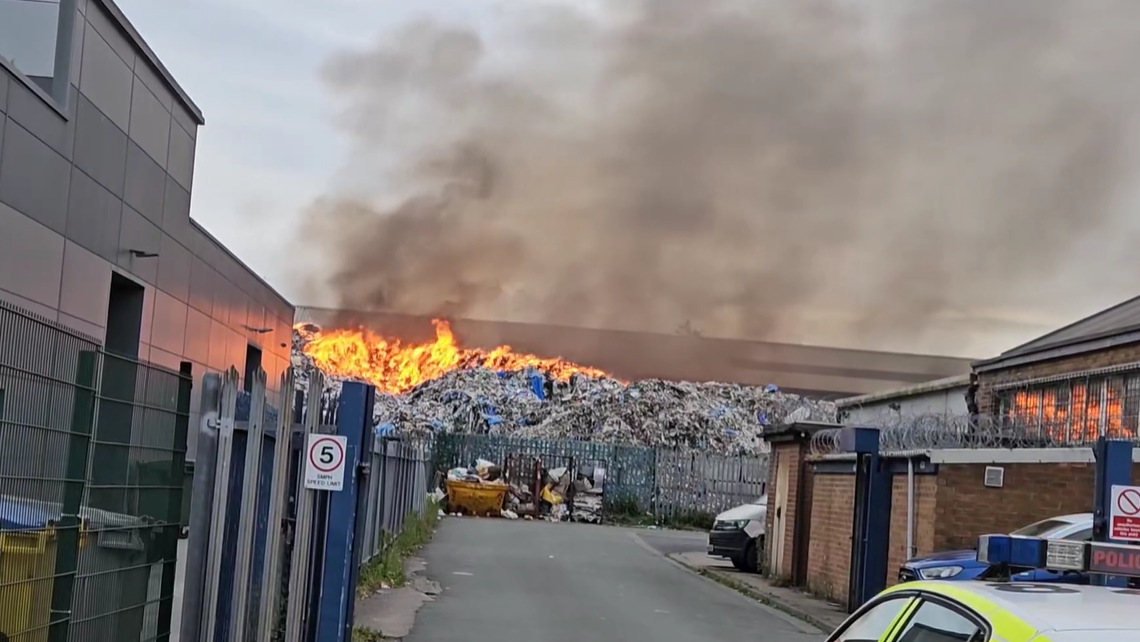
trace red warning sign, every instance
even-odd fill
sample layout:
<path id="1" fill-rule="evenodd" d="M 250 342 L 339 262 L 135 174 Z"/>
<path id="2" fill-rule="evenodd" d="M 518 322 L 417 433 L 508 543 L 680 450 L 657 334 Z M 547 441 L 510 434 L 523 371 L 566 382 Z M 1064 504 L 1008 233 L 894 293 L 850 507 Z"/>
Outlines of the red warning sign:
<path id="1" fill-rule="evenodd" d="M 1110 522 L 1110 538 L 1116 540 L 1140 542 L 1140 487 L 1134 486 L 1114 486 L 1112 488 Z"/>

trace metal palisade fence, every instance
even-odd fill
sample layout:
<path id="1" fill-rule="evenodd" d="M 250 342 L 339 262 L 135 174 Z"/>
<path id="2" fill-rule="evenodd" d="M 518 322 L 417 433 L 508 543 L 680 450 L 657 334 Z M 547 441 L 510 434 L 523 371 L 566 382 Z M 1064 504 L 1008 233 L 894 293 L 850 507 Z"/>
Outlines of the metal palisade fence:
<path id="1" fill-rule="evenodd" d="M 168 640 L 175 590 L 175 571 L 183 489 L 182 483 L 191 382 L 189 363 L 179 372 L 104 351 L 98 342 L 50 320 L 0 302 L 0 630 L 13 642 L 103 642 Z"/>
<path id="2" fill-rule="evenodd" d="M 267 377 L 260 368 L 252 373 L 244 391 L 235 368 L 221 375 L 207 373 L 202 382 L 202 400 L 187 552 L 181 639 L 228 642 L 285 639 L 286 614 L 295 539 L 308 540 L 308 530 L 295 528 L 297 514 L 289 506 L 299 506 L 298 496 L 308 498 L 293 484 L 299 461 L 302 432 L 317 421 L 316 415 L 302 426 L 295 425 L 292 375 L 283 375 L 273 391 L 267 388 Z M 310 512 L 300 515 L 306 525 L 313 524 Z M 310 562 L 301 559 L 302 575 Z M 296 538 L 298 530 L 305 531 L 305 538 Z"/>
<path id="3" fill-rule="evenodd" d="M 363 542 L 363 556 L 362 561 L 366 562 L 382 553 L 390 536 L 400 532 L 408 516 L 422 513 L 427 507 L 427 495 L 434 475 L 430 448 L 424 443 L 406 443 L 398 439 L 385 437 L 376 439 L 371 457 L 371 475 Z"/>
<path id="4" fill-rule="evenodd" d="M 357 574 L 343 572 L 383 552 L 383 547 L 403 526 L 406 515 L 425 510 L 431 469 L 430 450 L 421 445 L 374 438 L 369 394 L 355 394 L 349 399 L 324 391 L 319 372 L 308 378 L 308 392 L 295 392 L 292 374 L 282 377 L 277 391 L 267 390 L 264 372 L 255 372 L 243 391 L 235 369 L 221 375 L 207 374 L 202 381 L 202 402 L 187 551 L 181 639 L 213 642 L 346 641 Z M 306 466 L 315 455 L 306 451 L 311 436 L 345 438 L 343 488 L 320 491 L 306 485 Z"/>
<path id="5" fill-rule="evenodd" d="M 565 466 L 605 469 L 603 488 L 603 516 L 638 514 L 654 516 L 659 522 L 666 523 L 705 519 L 734 506 L 757 500 L 764 492 L 768 476 L 768 454 L 742 455 L 726 455 L 688 450 L 677 450 L 595 442 L 518 438 L 502 436 L 446 433 L 435 436 L 434 443 L 436 466 L 441 470 L 457 466 L 471 466 L 478 458 L 500 463 L 520 457 L 536 459 L 547 469 Z"/>

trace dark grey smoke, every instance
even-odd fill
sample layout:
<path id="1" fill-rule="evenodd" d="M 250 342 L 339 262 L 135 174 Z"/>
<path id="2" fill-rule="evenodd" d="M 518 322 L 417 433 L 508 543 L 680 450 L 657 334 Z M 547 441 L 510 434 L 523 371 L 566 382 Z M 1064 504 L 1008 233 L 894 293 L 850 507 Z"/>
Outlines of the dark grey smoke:
<path id="1" fill-rule="evenodd" d="M 327 282 L 343 307 L 665 331 L 683 327 L 706 334 L 955 351 L 967 349 L 932 328 L 984 331 L 992 316 L 1019 309 L 1071 317 L 1131 292 L 1103 285 L 1097 275 L 1139 267 L 1121 190 L 1132 176 L 1132 130 L 1137 104 L 1135 61 L 1140 60 L 1140 1 L 934 0 L 928 2 L 837 0 L 610 0 L 604 15 L 528 2 L 494 23 L 494 33 L 426 20 L 380 36 L 374 49 L 344 53 L 327 62 L 324 78 L 345 106 L 340 123 L 351 137 L 352 159 L 340 186 L 310 209 L 303 235 L 320 243 L 330 270 Z M 1055 282 L 1077 270 L 1088 278 Z"/>

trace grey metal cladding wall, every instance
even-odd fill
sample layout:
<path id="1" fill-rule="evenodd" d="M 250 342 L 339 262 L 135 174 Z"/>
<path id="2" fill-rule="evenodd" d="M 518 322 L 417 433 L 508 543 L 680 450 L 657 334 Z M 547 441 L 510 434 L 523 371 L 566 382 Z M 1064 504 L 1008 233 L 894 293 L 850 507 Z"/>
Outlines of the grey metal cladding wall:
<path id="1" fill-rule="evenodd" d="M 147 284 L 140 357 L 175 369 L 183 358 L 193 362 L 195 374 L 244 364 L 246 346 L 252 342 L 263 350 L 263 367 L 275 378 L 289 366 L 288 335 L 294 312 L 292 305 L 189 216 L 198 119 L 148 49 L 110 0 L 83 0 L 75 23 L 69 101 L 63 113 L 4 63 L 0 65 L 0 298 L 100 339 L 104 336 L 111 266 Z M 153 258 L 132 258 L 130 248 L 159 255 Z M 252 332 L 268 326 L 273 332 Z"/>

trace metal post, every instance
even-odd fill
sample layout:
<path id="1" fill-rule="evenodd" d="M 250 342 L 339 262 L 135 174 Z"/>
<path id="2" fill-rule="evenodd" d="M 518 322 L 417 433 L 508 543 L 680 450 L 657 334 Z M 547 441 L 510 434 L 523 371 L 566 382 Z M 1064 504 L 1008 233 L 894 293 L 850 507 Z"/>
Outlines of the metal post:
<path id="1" fill-rule="evenodd" d="M 258 635 L 258 642 L 270 642 L 273 638 L 277 614 L 281 565 L 280 555 L 282 531 L 285 505 L 288 500 L 288 472 L 291 452 L 292 414 L 290 410 L 294 385 L 293 375 L 291 371 L 281 377 L 278 404 L 278 421 L 275 434 L 275 454 L 269 501 L 267 542 L 265 548 L 265 559 L 261 581 L 262 586 Z"/>
<path id="2" fill-rule="evenodd" d="M 206 562 L 202 615 L 203 619 L 200 640 L 215 641 L 218 622 L 217 616 L 221 577 L 222 557 L 226 545 L 224 526 L 227 514 L 230 476 L 239 376 L 235 368 L 231 367 L 222 378 L 218 428 L 217 464 L 215 469 L 213 495 L 209 551 Z"/>
<path id="3" fill-rule="evenodd" d="M 217 459 L 219 412 L 221 405 L 221 377 L 216 374 L 207 374 L 203 377 L 197 445 L 192 485 L 187 553 L 184 563 L 185 570 L 180 640 L 198 640 L 202 624 L 203 603 L 206 574 L 206 560 L 209 553 L 214 483 Z"/>
<path id="4" fill-rule="evenodd" d="M 906 526 L 907 530 L 906 537 L 906 559 L 909 560 L 915 557 L 916 553 L 914 545 L 914 537 L 915 497 L 914 456 L 907 456 L 907 509 L 906 518 L 907 522 Z"/>
<path id="5" fill-rule="evenodd" d="M 1100 542 L 1111 542 L 1110 536 L 1109 519 L 1111 512 L 1112 485 L 1125 486 L 1132 484 L 1132 460 L 1133 444 L 1129 441 L 1109 439 L 1102 435 L 1097 441 L 1094 450 L 1096 464 L 1094 498 L 1094 523 L 1093 540 Z M 1125 587 L 1127 583 L 1126 578 L 1092 575 L 1089 581 L 1093 584 Z"/>
<path id="6" fill-rule="evenodd" d="M 173 597 L 175 593 L 178 543 L 181 532 L 182 504 L 191 498 L 184 497 L 183 489 L 185 485 L 180 485 L 177 490 L 171 490 L 165 527 L 159 537 L 164 540 L 160 595 L 171 599 L 164 599 L 159 607 L 157 639 L 169 639 L 171 632 L 171 621 L 173 613 Z M 185 452 L 189 427 L 189 422 L 193 373 L 192 362 L 181 361 L 176 408 L 174 446 L 175 452 L 170 463 L 170 473 L 173 479 L 181 479 L 185 473 Z"/>
<path id="7" fill-rule="evenodd" d="M 56 527 L 57 537 L 54 579 L 52 584 L 50 624 L 48 632 L 48 642 L 67 642 L 72 614 L 71 609 L 79 556 L 79 541 L 82 524 L 79 516 L 86 483 L 88 454 L 96 406 L 96 374 L 99 354 L 93 350 L 79 353 L 76 376 L 74 405 L 67 446 L 65 479 L 60 518 Z"/>
<path id="8" fill-rule="evenodd" d="M 885 588 L 889 540 L 892 476 L 879 455 L 879 429 L 853 427 L 841 429 L 841 450 L 856 454 L 855 499 L 852 536 L 852 550 L 847 608 L 849 612 L 853 612 Z"/>
<path id="9" fill-rule="evenodd" d="M 52 81 L 50 87 L 50 94 L 59 106 L 74 117 L 78 106 L 69 104 L 70 88 L 73 72 L 71 68 L 72 54 L 75 47 L 80 46 L 82 42 L 76 42 L 74 37 L 78 11 L 78 0 L 61 0 L 58 9 L 57 29 Z M 74 85 L 78 86 L 80 80 L 76 76 Z"/>
<path id="10" fill-rule="evenodd" d="M 237 537 L 229 634 L 232 642 L 246 642 L 249 636 L 249 602 L 251 583 L 253 538 L 257 512 L 258 487 L 264 436 L 264 422 L 266 395 L 266 373 L 259 367 L 253 374 L 253 381 L 250 392 L 250 414 L 247 422 L 245 459 Z"/>
<path id="11" fill-rule="evenodd" d="M 336 411 L 338 435 L 346 438 L 346 468 L 343 489 L 329 494 L 329 519 L 324 554 L 324 572 L 321 583 L 316 642 L 347 642 L 350 638 L 356 583 L 358 577 L 360 556 L 358 510 L 361 478 L 366 479 L 366 469 L 363 465 L 363 457 L 371 452 L 372 427 L 371 422 L 375 388 L 351 381 L 343 386 Z"/>

